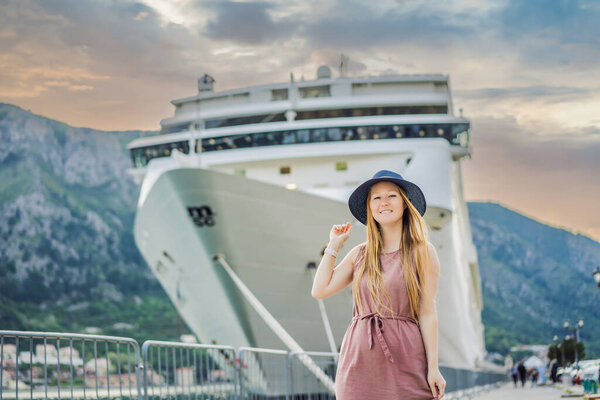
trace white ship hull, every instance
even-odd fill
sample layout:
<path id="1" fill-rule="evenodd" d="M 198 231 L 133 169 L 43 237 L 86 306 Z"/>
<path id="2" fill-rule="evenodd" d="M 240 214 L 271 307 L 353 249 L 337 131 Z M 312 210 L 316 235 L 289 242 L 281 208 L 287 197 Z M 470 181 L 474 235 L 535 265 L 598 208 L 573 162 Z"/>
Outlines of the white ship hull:
<path id="1" fill-rule="evenodd" d="M 462 196 L 460 161 L 453 161 L 452 147 L 443 139 L 413 139 L 333 144 L 329 150 L 321 144 L 322 152 L 309 161 L 316 168 L 308 171 L 313 175 L 319 171 L 319 162 L 341 154 L 363 158 L 360 170 L 348 171 L 353 177 L 344 188 L 312 188 L 299 186 L 297 190 L 287 190 L 281 182 L 249 164 L 246 176 L 232 174 L 235 165 L 224 153 L 211 159 L 208 155 L 175 156 L 151 161 L 146 169 L 135 224 L 135 240 L 144 257 L 188 325 L 203 342 L 280 349 L 287 347 L 251 307 L 214 257 L 220 253 L 244 283 L 305 351 L 331 351 L 318 303 L 310 294 L 314 274 L 307 266 L 310 262 L 318 264 L 332 224 L 353 221 L 355 229 L 341 256 L 355 245 L 365 241 L 365 228 L 351 217 L 346 200 L 356 183 L 368 178 L 379 169 L 392 169 L 418 184 L 424 191 L 428 204 L 426 219 L 431 228 L 430 240 L 436 247 L 442 265 L 438 301 L 440 365 L 475 369 L 485 353 L 481 320 L 481 295 L 476 253 L 472 242 L 466 205 Z M 324 301 L 338 350 L 352 314 L 352 289 L 348 289 Z M 261 152 L 263 160 L 271 149 L 263 148 Z M 301 146 L 290 146 L 288 152 L 298 151 Z M 293 153 L 277 157 L 293 159 Z M 247 149 L 246 154 L 259 149 Z"/>

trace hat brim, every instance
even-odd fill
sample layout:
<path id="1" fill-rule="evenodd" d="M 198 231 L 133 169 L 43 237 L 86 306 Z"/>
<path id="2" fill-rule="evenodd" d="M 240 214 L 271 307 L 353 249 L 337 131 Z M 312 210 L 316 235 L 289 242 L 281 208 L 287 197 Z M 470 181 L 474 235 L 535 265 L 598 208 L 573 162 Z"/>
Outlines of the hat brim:
<path id="1" fill-rule="evenodd" d="M 371 188 L 374 184 L 381 182 L 391 182 L 402 188 L 410 201 L 420 214 L 422 217 L 425 213 L 426 209 L 426 201 L 423 193 L 419 187 L 413 183 L 403 179 L 388 177 L 371 178 L 358 186 L 351 195 L 348 202 L 349 207 L 352 214 L 357 220 L 366 225 L 367 219 L 366 199 Z"/>

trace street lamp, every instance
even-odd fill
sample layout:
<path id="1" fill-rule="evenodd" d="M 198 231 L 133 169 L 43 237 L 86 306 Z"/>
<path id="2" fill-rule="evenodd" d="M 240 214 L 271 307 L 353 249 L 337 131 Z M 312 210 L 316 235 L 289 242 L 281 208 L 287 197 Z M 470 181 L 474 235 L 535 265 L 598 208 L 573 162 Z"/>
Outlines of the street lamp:
<path id="1" fill-rule="evenodd" d="M 564 325 L 563 325 L 566 331 L 573 331 L 574 343 L 575 366 L 578 366 L 578 351 L 577 346 L 579 338 L 578 339 L 579 330 L 583 328 L 584 324 L 584 323 L 583 319 L 579 319 L 578 321 L 572 329 L 570 325 L 569 321 L 565 320 Z M 569 338 L 570 340 L 570 335 L 566 335 L 565 339 Z"/>
<path id="2" fill-rule="evenodd" d="M 560 364 L 561 366 L 565 366 L 564 353 L 564 345 L 558 342 L 558 337 L 556 334 L 553 338 L 553 341 L 555 345 L 556 351 L 556 358 L 558 358 L 558 350 L 560 347 L 561 351 L 561 360 Z"/>
<path id="3" fill-rule="evenodd" d="M 600 288 L 600 266 L 597 266 L 595 270 L 593 272 L 593 276 L 595 281 L 599 288 Z"/>

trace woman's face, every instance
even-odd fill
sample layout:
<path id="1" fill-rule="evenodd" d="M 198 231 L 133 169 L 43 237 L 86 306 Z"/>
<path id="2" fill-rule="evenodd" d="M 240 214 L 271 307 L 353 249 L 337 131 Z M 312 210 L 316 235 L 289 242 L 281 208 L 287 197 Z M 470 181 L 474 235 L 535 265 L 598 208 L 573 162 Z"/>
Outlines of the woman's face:
<path id="1" fill-rule="evenodd" d="M 382 225 L 392 224 L 401 220 L 406 205 L 400 194 L 400 190 L 398 186 L 391 182 L 380 182 L 372 186 L 370 193 L 369 202 L 370 209 L 375 221 Z"/>

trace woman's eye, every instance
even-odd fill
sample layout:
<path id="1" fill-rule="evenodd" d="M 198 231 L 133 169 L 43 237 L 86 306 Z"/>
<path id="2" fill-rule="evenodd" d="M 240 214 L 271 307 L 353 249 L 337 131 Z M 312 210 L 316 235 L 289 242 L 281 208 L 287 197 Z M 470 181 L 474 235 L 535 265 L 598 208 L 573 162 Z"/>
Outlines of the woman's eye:
<path id="1" fill-rule="evenodd" d="M 388 196 L 390 197 L 396 197 L 396 195 L 394 194 L 390 195 Z"/>
<path id="2" fill-rule="evenodd" d="M 377 196 L 372 199 L 376 200 L 381 199 L 379 198 L 381 197 Z"/>

